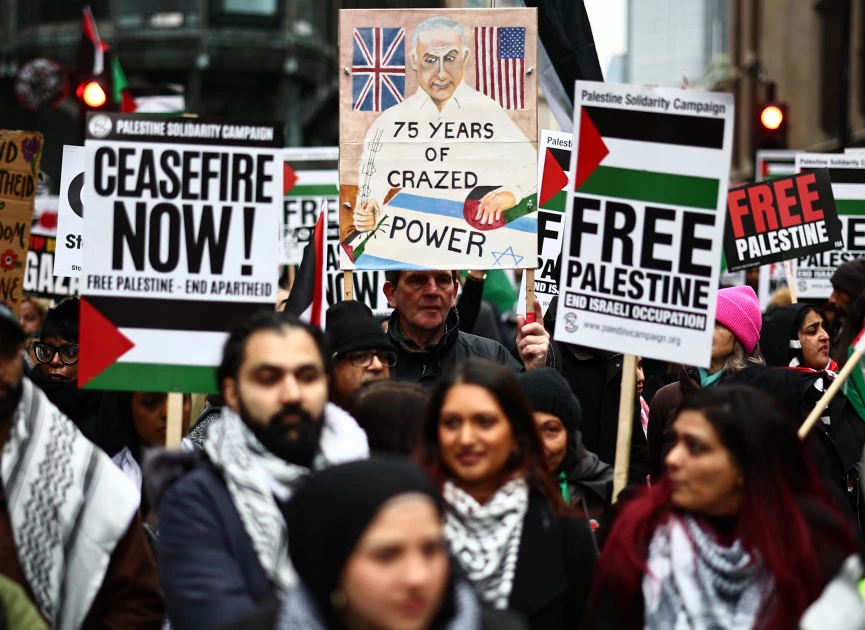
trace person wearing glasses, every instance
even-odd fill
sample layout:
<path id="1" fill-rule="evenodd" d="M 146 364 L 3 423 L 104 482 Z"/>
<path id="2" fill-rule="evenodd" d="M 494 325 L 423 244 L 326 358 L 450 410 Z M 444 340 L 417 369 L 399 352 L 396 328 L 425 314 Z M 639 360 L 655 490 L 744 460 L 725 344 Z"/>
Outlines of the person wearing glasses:
<path id="1" fill-rule="evenodd" d="M 98 391 L 79 389 L 77 384 L 79 355 L 79 318 L 80 308 L 78 298 L 69 298 L 48 311 L 42 325 L 39 340 L 34 346 L 34 352 L 37 364 L 29 374 L 32 381 L 43 390 L 51 402 L 70 418 L 88 439 L 95 440 L 102 399 L 102 393 Z"/>
<path id="2" fill-rule="evenodd" d="M 387 335 L 376 322 L 369 307 L 361 302 L 351 300 L 338 302 L 326 311 L 326 338 L 332 358 L 330 400 L 345 409 L 351 397 L 365 385 L 390 378 L 391 368 L 397 364 L 396 350 Z"/>

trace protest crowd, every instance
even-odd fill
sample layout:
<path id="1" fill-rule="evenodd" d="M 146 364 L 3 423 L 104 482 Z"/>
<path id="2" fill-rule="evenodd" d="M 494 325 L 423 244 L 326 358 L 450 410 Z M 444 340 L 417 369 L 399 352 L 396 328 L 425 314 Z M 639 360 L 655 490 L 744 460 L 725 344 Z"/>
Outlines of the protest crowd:
<path id="1" fill-rule="evenodd" d="M 734 100 L 727 94 L 577 81 L 571 104 L 575 133 L 537 132 L 537 75 L 534 8 L 406 13 L 397 26 L 363 10 L 340 12 L 340 29 L 353 34 L 339 54 L 355 60 L 340 96 L 341 147 L 305 160 L 285 157 L 281 124 L 93 111 L 86 118 L 84 147 L 64 147 L 65 191 L 79 233 L 61 240 L 85 245 L 71 264 L 58 258 L 54 275 L 74 269 L 81 295 L 48 300 L 8 288 L 33 224 L 35 180 L 44 139 L 38 132 L 0 131 L 0 172 L 25 184 L 0 187 L 0 219 L 17 239 L 0 261 L 0 630 L 620 630 L 865 630 L 865 258 L 844 250 L 848 224 L 865 211 L 865 162 L 810 153 L 795 156 L 796 174 L 741 186 L 729 182 Z M 353 80 L 363 57 L 384 52 L 402 65 L 402 80 L 375 87 Z M 495 71 L 471 65 L 492 36 L 515 83 L 493 89 Z M 761 287 L 763 269 L 784 264 L 786 287 Z M 827 274 L 812 273 L 822 255 L 843 250 Z M 85 10 L 86 41 L 106 53 Z M 405 94 L 405 72 L 415 72 L 415 94 Z"/>

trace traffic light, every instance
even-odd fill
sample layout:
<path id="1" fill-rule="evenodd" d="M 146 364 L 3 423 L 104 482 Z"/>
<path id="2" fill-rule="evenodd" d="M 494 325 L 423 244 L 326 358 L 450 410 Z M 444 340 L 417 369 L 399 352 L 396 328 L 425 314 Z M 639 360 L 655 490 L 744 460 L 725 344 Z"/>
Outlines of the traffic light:
<path id="1" fill-rule="evenodd" d="M 788 117 L 788 104 L 775 100 L 775 84 L 770 82 L 767 86 L 767 99 L 759 105 L 756 113 L 755 130 L 755 149 L 788 149 L 787 135 L 789 122 Z"/>
<path id="2" fill-rule="evenodd" d="M 80 81 L 76 90 L 76 95 L 81 104 L 83 111 L 108 111 L 112 105 L 110 87 L 107 81 L 102 76 L 97 77 L 87 77 Z"/>

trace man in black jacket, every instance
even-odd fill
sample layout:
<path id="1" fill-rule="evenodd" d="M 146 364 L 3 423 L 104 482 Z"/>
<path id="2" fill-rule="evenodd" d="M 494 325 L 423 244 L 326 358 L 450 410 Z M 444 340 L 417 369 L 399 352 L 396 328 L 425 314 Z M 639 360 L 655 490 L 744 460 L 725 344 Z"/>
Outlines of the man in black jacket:
<path id="1" fill-rule="evenodd" d="M 546 366 L 551 337 L 540 323 L 540 308 L 536 300 L 537 323 L 527 324 L 519 317 L 516 353 L 520 361 L 511 356 L 500 343 L 459 331 L 459 314 L 455 308 L 457 291 L 456 272 L 439 270 L 435 271 L 412 270 L 408 271 L 388 271 L 384 292 L 393 311 L 388 326 L 388 333 L 398 352 L 397 364 L 390 370 L 392 378 L 430 384 L 459 363 L 471 358 L 485 358 L 500 364 L 515 372 Z"/>

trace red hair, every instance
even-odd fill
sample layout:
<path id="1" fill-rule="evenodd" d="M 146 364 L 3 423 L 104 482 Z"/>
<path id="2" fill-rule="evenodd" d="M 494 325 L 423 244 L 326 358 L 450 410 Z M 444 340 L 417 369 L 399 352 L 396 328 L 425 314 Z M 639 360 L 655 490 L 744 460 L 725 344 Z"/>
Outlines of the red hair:
<path id="1" fill-rule="evenodd" d="M 762 613 L 760 626 L 772 630 L 795 628 L 805 610 L 820 595 L 826 581 L 815 547 L 821 551 L 834 547 L 843 558 L 857 551 L 857 547 L 843 517 L 832 506 L 798 440 L 779 439 L 779 443 L 764 443 L 764 458 L 757 464 L 747 446 L 751 436 L 734 435 L 733 420 L 719 420 L 710 408 L 698 408 L 712 422 L 745 477 L 742 500 L 734 535 L 751 555 L 759 558 L 774 580 L 774 590 Z M 602 554 L 596 566 L 594 603 L 601 588 L 609 589 L 615 604 L 625 611 L 631 611 L 647 568 L 648 547 L 656 527 L 666 521 L 673 511 L 669 482 L 665 476 L 658 484 L 642 492 L 624 507 L 607 540 Z M 761 424 L 764 409 L 753 409 L 759 413 L 743 417 L 734 400 L 723 413 L 741 416 L 740 424 Z M 735 398 L 742 388 L 722 386 L 715 395 Z M 787 429 L 795 439 L 792 427 Z"/>

